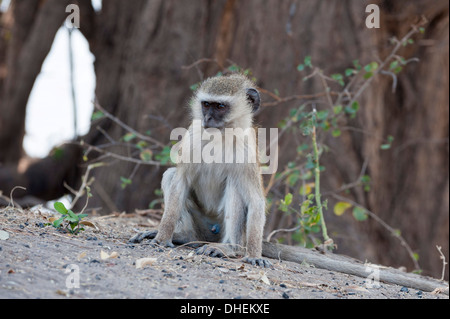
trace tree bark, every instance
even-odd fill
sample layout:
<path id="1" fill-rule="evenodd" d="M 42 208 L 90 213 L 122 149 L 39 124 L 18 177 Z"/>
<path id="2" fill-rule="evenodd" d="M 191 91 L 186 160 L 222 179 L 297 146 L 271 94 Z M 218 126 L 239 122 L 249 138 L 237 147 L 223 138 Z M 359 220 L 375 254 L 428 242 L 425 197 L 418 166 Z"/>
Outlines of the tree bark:
<path id="1" fill-rule="evenodd" d="M 12 13 L 14 22 L 11 32 L 10 42 L 7 46 L 6 57 L 6 67 L 7 76 L 0 88 L 0 147 L 2 151 L 0 155 L 0 163 L 4 165 L 16 165 L 23 154 L 22 143 L 25 131 L 25 117 L 27 101 L 33 87 L 35 80 L 41 69 L 42 64 L 50 49 L 57 31 L 66 17 L 65 8 L 71 1 L 49 0 L 43 2 L 36 0 L 28 1 L 15 1 L 11 4 L 13 8 Z"/>

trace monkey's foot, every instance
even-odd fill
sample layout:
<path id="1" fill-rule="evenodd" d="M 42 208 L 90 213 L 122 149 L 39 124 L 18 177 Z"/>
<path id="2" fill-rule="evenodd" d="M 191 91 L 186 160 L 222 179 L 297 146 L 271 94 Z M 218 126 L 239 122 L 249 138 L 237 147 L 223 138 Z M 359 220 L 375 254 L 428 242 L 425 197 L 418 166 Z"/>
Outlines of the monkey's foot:
<path id="1" fill-rule="evenodd" d="M 273 268 L 272 263 L 266 259 L 260 258 L 244 257 L 243 260 L 244 262 L 252 264 L 253 266 L 257 266 L 257 265 L 264 268 Z"/>
<path id="2" fill-rule="evenodd" d="M 224 245 L 203 245 L 203 246 L 197 249 L 196 248 L 196 253 L 200 255 L 204 255 L 212 257 L 217 257 L 221 258 L 226 257 L 235 257 L 235 253 L 234 252 L 231 248 Z"/>
<path id="3" fill-rule="evenodd" d="M 158 240 L 155 238 L 150 242 L 150 246 L 154 247 L 159 246 L 170 248 L 175 248 L 175 246 L 170 239 L 168 240 L 161 240 L 163 241 Z"/>
<path id="4" fill-rule="evenodd" d="M 140 243 L 145 239 L 151 239 L 155 238 L 157 234 L 157 230 L 151 230 L 153 231 L 149 231 L 141 232 L 130 238 L 128 242 L 131 243 Z"/>

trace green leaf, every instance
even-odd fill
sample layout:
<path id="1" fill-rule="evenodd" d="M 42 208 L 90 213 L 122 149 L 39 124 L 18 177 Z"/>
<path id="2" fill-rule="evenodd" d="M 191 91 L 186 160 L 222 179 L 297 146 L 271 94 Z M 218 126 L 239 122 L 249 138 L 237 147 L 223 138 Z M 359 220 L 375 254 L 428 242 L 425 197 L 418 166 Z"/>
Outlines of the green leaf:
<path id="1" fill-rule="evenodd" d="M 312 63 L 311 60 L 312 62 L 311 56 L 306 56 L 304 60 L 304 65 L 310 67 L 310 68 L 312 67 Z"/>
<path id="2" fill-rule="evenodd" d="M 336 138 L 340 136 L 342 135 L 340 134 L 342 134 L 340 129 L 336 129 L 332 131 L 332 136 Z"/>
<path id="3" fill-rule="evenodd" d="M 337 105 L 333 107 L 333 110 L 335 114 L 340 114 L 342 112 L 343 108 L 343 106 L 341 105 Z"/>
<path id="4" fill-rule="evenodd" d="M 349 77 L 350 76 L 354 74 L 356 74 L 356 70 L 349 68 L 345 70 L 345 76 Z"/>
<path id="5" fill-rule="evenodd" d="M 200 85 L 200 83 L 195 83 L 197 84 L 194 84 L 190 86 L 190 90 L 195 91 L 197 90 Z"/>
<path id="6" fill-rule="evenodd" d="M 62 148 L 56 147 L 51 151 L 51 153 L 50 154 L 53 159 L 58 160 L 62 159 L 64 155 L 64 150 Z"/>
<path id="7" fill-rule="evenodd" d="M 355 112 L 359 110 L 360 108 L 359 102 L 355 101 L 354 101 L 351 106 L 351 107 Z"/>
<path id="8" fill-rule="evenodd" d="M 68 211 L 62 202 L 55 202 L 54 205 L 55 210 L 64 215 L 67 214 Z"/>
<path id="9" fill-rule="evenodd" d="M 136 135 L 132 133 L 128 133 L 123 136 L 123 140 L 126 142 L 130 142 L 132 140 L 136 137 Z"/>
<path id="10" fill-rule="evenodd" d="M 103 112 L 99 111 L 97 111 L 93 113 L 91 117 L 91 121 L 93 121 L 103 118 L 105 116 Z"/>
<path id="11" fill-rule="evenodd" d="M 294 196 L 290 193 L 289 193 L 285 195 L 284 204 L 288 206 L 291 205 L 293 197 Z"/>
<path id="12" fill-rule="evenodd" d="M 121 188 L 124 189 L 129 185 L 131 185 L 132 181 L 132 180 L 126 178 L 121 176 L 120 179 L 121 183 L 122 181 Z"/>
<path id="13" fill-rule="evenodd" d="M 372 62 L 368 64 L 364 67 L 364 70 L 367 72 L 373 72 L 377 70 L 379 65 L 378 64 L 377 62 Z"/>
<path id="14" fill-rule="evenodd" d="M 329 111 L 327 110 L 322 110 L 324 111 L 319 111 L 317 114 L 317 118 L 320 120 L 324 120 L 328 117 Z"/>
<path id="15" fill-rule="evenodd" d="M 301 186 L 299 190 L 299 194 L 303 196 L 305 196 L 311 194 L 312 190 L 315 186 L 315 183 L 308 183 L 306 184 Z"/>
<path id="16" fill-rule="evenodd" d="M 359 70 L 357 71 L 361 70 L 362 66 L 360 65 L 359 60 L 355 60 L 354 59 L 353 64 L 356 70 Z"/>
<path id="17" fill-rule="evenodd" d="M 299 177 L 299 172 L 298 170 L 288 176 L 287 179 L 287 181 L 290 186 L 294 186 L 297 182 L 300 176 Z"/>
<path id="18" fill-rule="evenodd" d="M 358 221 L 364 221 L 368 218 L 368 214 L 366 210 L 360 207 L 354 207 L 352 214 L 353 214 L 354 218 Z"/>
<path id="19" fill-rule="evenodd" d="M 302 71 L 304 70 L 305 66 L 304 64 L 301 64 L 297 66 L 297 70 L 301 72 Z"/>
<path id="20" fill-rule="evenodd" d="M 373 72 L 368 72 L 364 74 L 364 79 L 366 79 L 366 80 L 372 77 L 373 76 Z"/>
<path id="21" fill-rule="evenodd" d="M 232 65 L 229 67 L 228 66 L 228 70 L 232 72 L 236 72 L 240 71 L 240 70 L 239 66 L 238 66 L 234 64 Z"/>
<path id="22" fill-rule="evenodd" d="M 399 66 L 392 71 L 396 74 L 400 73 L 403 69 L 403 67 Z"/>
<path id="23" fill-rule="evenodd" d="M 392 70 L 398 67 L 399 63 L 400 62 L 396 60 L 391 63 L 389 68 Z"/>
<path id="24" fill-rule="evenodd" d="M 331 75 L 331 78 L 338 82 L 341 86 L 344 86 L 345 84 L 344 79 L 343 81 L 344 78 L 342 74 L 336 73 L 338 74 L 335 74 Z"/>
<path id="25" fill-rule="evenodd" d="M 148 146 L 148 143 L 144 141 L 140 140 L 142 141 L 139 141 L 136 145 L 137 148 L 142 151 Z"/>
<path id="26" fill-rule="evenodd" d="M 339 216 L 343 215 L 346 210 L 352 207 L 352 203 L 351 205 L 350 203 L 341 201 L 335 204 L 333 210 L 335 215 Z"/>
<path id="27" fill-rule="evenodd" d="M 68 210 L 67 213 L 67 215 L 66 220 L 72 223 L 78 223 L 79 219 L 79 218 L 72 210 Z"/>
<path id="28" fill-rule="evenodd" d="M 309 200 L 304 201 L 301 205 L 301 213 L 302 215 L 306 213 L 311 203 L 311 201 Z"/>
<path id="29" fill-rule="evenodd" d="M 62 217 L 54 221 L 53 221 L 52 225 L 56 228 L 58 228 L 62 225 L 61 224 L 65 218 L 65 216 L 62 216 Z"/>
<path id="30" fill-rule="evenodd" d="M 143 150 L 140 154 L 140 157 L 142 161 L 146 162 L 150 162 L 152 159 L 153 154 L 151 150 L 147 149 Z"/>

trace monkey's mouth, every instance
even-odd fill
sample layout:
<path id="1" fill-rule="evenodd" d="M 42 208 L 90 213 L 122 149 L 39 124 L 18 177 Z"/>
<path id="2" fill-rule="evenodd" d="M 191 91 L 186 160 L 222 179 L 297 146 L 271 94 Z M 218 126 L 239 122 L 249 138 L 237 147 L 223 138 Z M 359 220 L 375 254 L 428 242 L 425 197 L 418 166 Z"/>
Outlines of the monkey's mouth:
<path id="1" fill-rule="evenodd" d="M 203 122 L 203 127 L 206 129 L 212 128 L 221 129 L 223 128 L 223 123 L 218 123 L 212 120 L 209 120 L 211 121 Z"/>

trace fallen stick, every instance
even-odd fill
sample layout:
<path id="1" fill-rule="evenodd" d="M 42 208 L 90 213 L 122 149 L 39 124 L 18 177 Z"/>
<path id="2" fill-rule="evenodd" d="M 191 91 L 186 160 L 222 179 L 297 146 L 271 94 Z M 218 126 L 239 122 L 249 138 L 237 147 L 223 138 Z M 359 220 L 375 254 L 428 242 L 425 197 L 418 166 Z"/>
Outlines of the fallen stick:
<path id="1" fill-rule="evenodd" d="M 374 268 L 378 269 L 379 281 L 390 284 L 394 284 L 427 292 L 440 291 L 445 294 L 449 295 L 448 283 L 431 278 L 426 277 L 411 273 L 406 273 L 399 270 L 387 267 L 374 265 L 372 264 L 368 265 L 354 259 L 330 253 L 322 254 L 316 251 L 296 246 L 290 246 L 265 242 L 263 244 L 263 254 L 265 257 L 299 263 L 306 263 L 322 269 L 353 275 L 364 278 L 368 278 Z"/>

